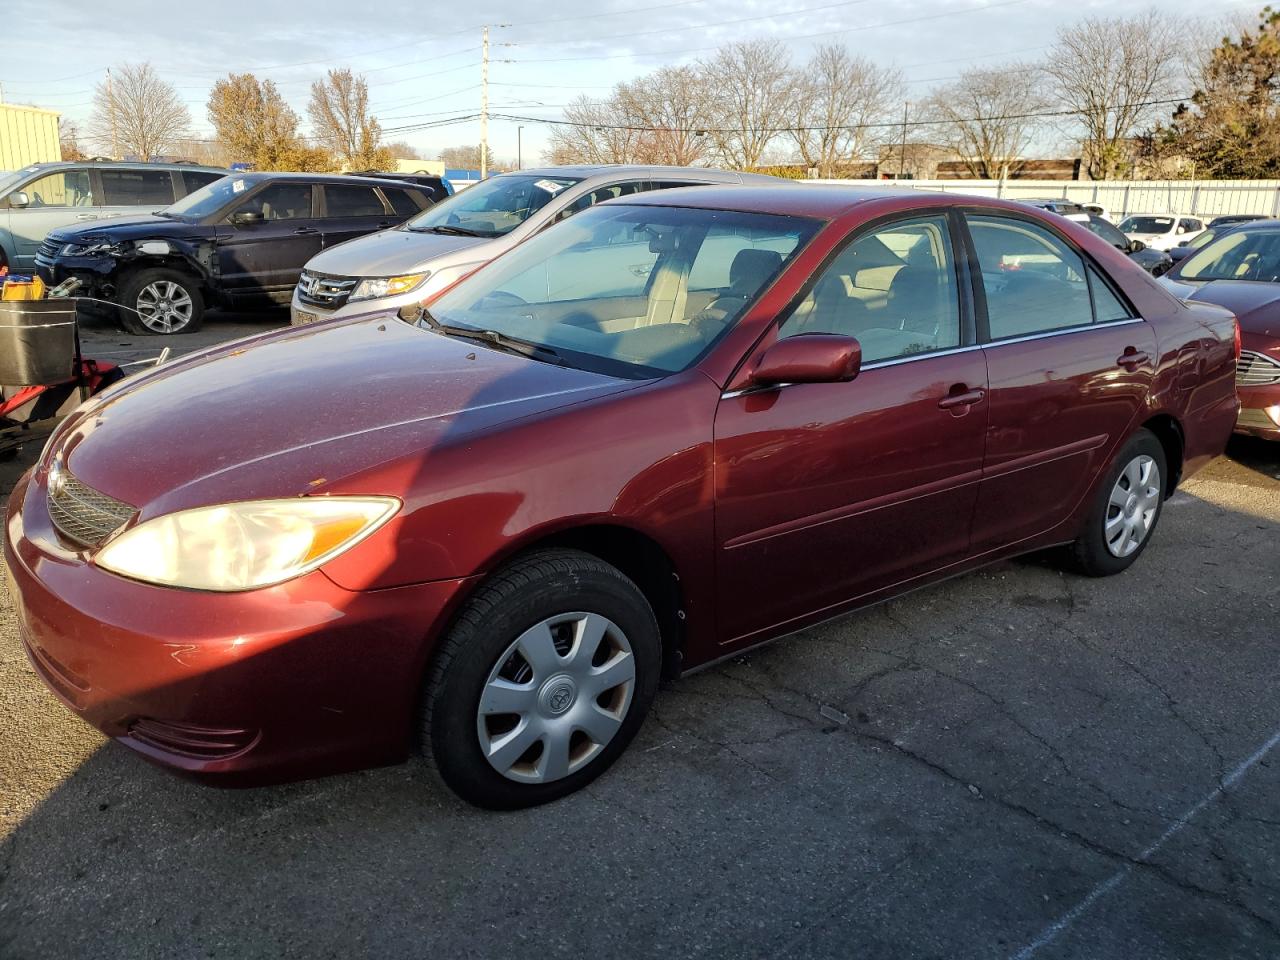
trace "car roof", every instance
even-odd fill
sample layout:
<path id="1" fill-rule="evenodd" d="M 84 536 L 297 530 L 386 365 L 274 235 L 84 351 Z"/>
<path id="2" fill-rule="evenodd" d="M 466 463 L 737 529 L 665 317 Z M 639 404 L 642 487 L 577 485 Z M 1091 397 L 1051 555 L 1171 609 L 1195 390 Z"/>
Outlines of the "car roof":
<path id="1" fill-rule="evenodd" d="M 824 219 L 833 219 L 868 201 L 912 197 L 922 205 L 967 203 L 1009 209 L 1034 209 L 1025 205 L 991 200 L 987 198 L 892 187 L 873 187 L 832 184 L 806 184 L 776 180 L 771 185 L 716 184 L 696 186 L 638 194 L 606 201 L 610 205 L 634 205 L 673 206 L 746 212 L 756 212 Z"/>
<path id="2" fill-rule="evenodd" d="M 147 170 L 163 169 L 168 170 L 188 170 L 221 173 L 225 175 L 233 172 L 226 168 L 183 162 L 104 161 L 100 160 L 86 160 L 82 161 L 55 161 L 32 164 L 18 169 L 16 173 L 40 172 L 55 172 L 60 169 L 77 168 Z"/>
<path id="3" fill-rule="evenodd" d="M 384 178 L 336 173 L 279 172 L 275 171 L 237 171 L 228 175 L 256 183 L 267 179 L 280 180 L 298 180 L 346 185 L 363 183 L 372 186 L 386 186 L 390 182 Z M 389 181 L 402 183 L 405 187 L 419 188 L 418 184 L 400 181 Z"/>
<path id="4" fill-rule="evenodd" d="M 573 177 L 585 180 L 600 179 L 613 179 L 619 176 L 694 176 L 730 183 L 786 184 L 791 182 L 779 178 L 761 174 L 744 173 L 709 167 L 631 164 L 585 164 L 523 169 L 502 175 L 557 177 Z"/>

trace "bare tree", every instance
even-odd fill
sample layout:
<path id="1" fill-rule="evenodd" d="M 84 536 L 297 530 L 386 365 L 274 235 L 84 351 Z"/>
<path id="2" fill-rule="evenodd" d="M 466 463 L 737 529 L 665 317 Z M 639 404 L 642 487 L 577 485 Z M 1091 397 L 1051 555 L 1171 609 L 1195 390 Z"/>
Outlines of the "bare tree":
<path id="1" fill-rule="evenodd" d="M 406 141 L 398 141 L 386 144 L 386 148 L 396 159 L 424 160 L 428 158 L 421 155 L 419 149 L 413 146 Z"/>
<path id="2" fill-rule="evenodd" d="M 819 45 L 810 61 L 796 73 L 792 87 L 792 103 L 787 115 L 794 124 L 788 131 L 805 166 L 816 169 L 820 178 L 838 177 L 842 165 L 864 156 L 885 137 L 872 125 L 885 122 L 893 105 L 900 102 L 903 88 L 901 75 L 895 70 L 881 68 L 868 59 L 851 54 L 847 48 L 838 44 Z"/>
<path id="3" fill-rule="evenodd" d="M 1060 29 L 1054 46 L 1046 57 L 1045 72 L 1051 83 L 1050 96 L 1064 108 L 1072 112 L 1083 129 L 1086 169 L 1092 178 L 1103 179 L 1117 175 L 1127 163 L 1126 141 L 1159 110 L 1151 101 L 1173 97 L 1182 69 L 1179 22 L 1155 8 L 1131 18 L 1087 18 Z"/>
<path id="4" fill-rule="evenodd" d="M 546 153 L 548 161 L 557 164 L 590 163 L 638 163 L 645 143 L 642 131 L 634 129 L 621 109 L 616 94 L 605 101 L 595 101 L 580 95 L 564 111 L 564 123 L 555 125 L 551 130 L 549 147 Z"/>
<path id="5" fill-rule="evenodd" d="M 746 169 L 757 166 L 766 149 L 783 128 L 789 127 L 788 112 L 792 106 L 794 77 L 786 48 L 779 40 L 758 39 L 729 44 L 720 48 L 710 60 L 700 64 L 709 94 L 710 112 L 714 125 L 712 132 L 720 159 L 729 166 Z"/>
<path id="6" fill-rule="evenodd" d="M 375 169 L 389 166 L 392 159 L 388 151 L 380 147 L 381 126 L 369 110 L 367 83 L 363 76 L 356 75 L 349 69 L 330 69 L 325 79 L 312 83 L 308 111 L 317 141 L 325 145 L 348 169 Z"/>
<path id="7" fill-rule="evenodd" d="M 936 90 L 924 106 L 925 116 L 938 122 L 930 128 L 932 137 L 951 148 L 974 177 L 993 180 L 1014 172 L 1026 161 L 1024 155 L 1036 134 L 1037 118 L 1031 115 L 1043 109 L 1045 102 L 1033 68 L 1017 64 L 1004 67 L 967 70 L 953 83 Z"/>
<path id="8" fill-rule="evenodd" d="M 637 147 L 638 158 L 643 162 L 689 166 L 702 162 L 710 152 L 707 131 L 712 122 L 703 76 L 697 69 L 687 67 L 665 67 L 629 83 L 619 84 L 613 96 L 616 112 L 631 126 L 644 128 Z"/>
<path id="9" fill-rule="evenodd" d="M 90 137 L 113 156 L 133 155 L 142 160 L 151 160 L 162 154 L 175 142 L 183 138 L 190 125 L 190 115 L 172 85 L 160 79 L 149 63 L 125 65 L 108 72 L 107 79 L 96 86 L 88 129 Z"/>
<path id="10" fill-rule="evenodd" d="M 80 139 L 78 127 L 75 122 L 65 117 L 60 117 L 58 123 L 58 132 L 60 144 L 60 152 L 62 161 L 78 161 L 87 159 L 87 155 L 82 150 L 79 143 Z"/>

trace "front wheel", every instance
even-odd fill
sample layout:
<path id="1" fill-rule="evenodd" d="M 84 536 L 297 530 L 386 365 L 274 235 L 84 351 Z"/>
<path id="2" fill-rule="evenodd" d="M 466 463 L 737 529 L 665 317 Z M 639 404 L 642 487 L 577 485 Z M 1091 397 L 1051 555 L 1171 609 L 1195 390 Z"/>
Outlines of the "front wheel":
<path id="1" fill-rule="evenodd" d="M 137 335 L 168 335 L 194 332 L 200 328 L 204 311 L 204 302 L 199 283 L 194 277 L 176 270 L 157 268 L 141 270 L 131 275 L 122 286 L 120 294 L 120 321 L 127 332 Z"/>
<path id="2" fill-rule="evenodd" d="M 660 673 L 661 644 L 654 614 L 640 589 L 617 569 L 588 554 L 566 550 L 534 552 L 501 571 L 472 597 L 443 641 L 428 682 L 422 714 L 423 741 L 447 785 L 467 801 L 490 809 L 513 809 L 544 803 L 580 789 L 608 769 L 635 735 L 655 696 Z"/>
<path id="3" fill-rule="evenodd" d="M 1069 547 L 1071 566 L 1088 576 L 1107 576 L 1121 572 L 1133 564 L 1147 546 L 1161 515 L 1167 472 L 1166 456 L 1160 441 L 1148 430 L 1140 429 L 1121 448 L 1094 494 L 1094 503 L 1080 537 Z"/>

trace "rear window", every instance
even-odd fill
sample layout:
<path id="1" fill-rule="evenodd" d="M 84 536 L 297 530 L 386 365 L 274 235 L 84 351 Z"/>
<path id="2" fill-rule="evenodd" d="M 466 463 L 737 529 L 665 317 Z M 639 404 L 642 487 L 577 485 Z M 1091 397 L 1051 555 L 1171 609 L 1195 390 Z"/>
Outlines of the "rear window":
<path id="1" fill-rule="evenodd" d="M 356 185 L 351 186 L 329 184 L 325 186 L 326 206 L 326 217 L 333 218 L 372 216 L 381 216 L 385 212 L 382 202 L 374 188 L 368 186 Z"/>
<path id="2" fill-rule="evenodd" d="M 165 170 L 103 170 L 99 174 L 102 186 L 104 205 L 115 205 L 153 206 L 164 207 L 174 202 L 175 198 L 171 174 Z"/>

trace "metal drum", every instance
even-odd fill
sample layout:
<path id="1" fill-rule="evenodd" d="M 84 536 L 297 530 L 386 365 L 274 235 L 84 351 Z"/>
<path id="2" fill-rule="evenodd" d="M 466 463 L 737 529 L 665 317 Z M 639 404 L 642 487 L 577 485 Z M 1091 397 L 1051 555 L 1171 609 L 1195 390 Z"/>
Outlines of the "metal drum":
<path id="1" fill-rule="evenodd" d="M 73 377 L 77 350 L 76 299 L 32 301 L 0 301 L 0 384 L 7 386 L 30 386 L 56 383 Z"/>

